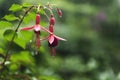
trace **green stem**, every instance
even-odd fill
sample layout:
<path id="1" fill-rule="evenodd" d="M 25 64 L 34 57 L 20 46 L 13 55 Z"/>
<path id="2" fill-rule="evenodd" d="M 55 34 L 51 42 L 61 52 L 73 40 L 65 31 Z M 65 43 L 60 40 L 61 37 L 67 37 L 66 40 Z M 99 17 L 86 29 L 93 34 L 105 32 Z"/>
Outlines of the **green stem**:
<path id="1" fill-rule="evenodd" d="M 31 6 L 25 13 L 19 23 L 16 29 L 15 30 L 15 31 L 11 40 L 6 51 L 6 54 L 4 60 L 2 64 L 2 65 L 4 69 L 5 63 L 9 57 L 9 52 L 13 42 L 15 38 L 17 32 L 20 26 L 24 19 L 27 14 L 34 6 Z"/>

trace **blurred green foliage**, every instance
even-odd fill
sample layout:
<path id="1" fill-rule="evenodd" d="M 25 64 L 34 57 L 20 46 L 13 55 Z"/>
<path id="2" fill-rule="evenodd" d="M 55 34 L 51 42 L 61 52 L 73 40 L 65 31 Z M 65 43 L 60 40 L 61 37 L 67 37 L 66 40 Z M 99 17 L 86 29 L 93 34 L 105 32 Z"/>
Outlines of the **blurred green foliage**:
<path id="1" fill-rule="evenodd" d="M 38 1 L 32 0 L 23 0 L 19 1 L 15 0 L 12 2 L 8 0 L 1 0 L 0 3 L 0 12 L 2 19 L 8 20 L 9 21 L 13 21 L 12 24 L 6 21 L 0 21 L 0 43 L 0 63 L 1 63 L 4 57 L 6 51 L 5 51 L 10 40 L 14 30 L 13 30 L 17 24 L 16 25 L 16 20 L 19 20 L 16 13 L 10 14 L 10 16 L 7 11 L 11 4 L 16 3 L 29 3 L 36 4 L 39 2 L 44 3 L 48 2 L 56 4 L 57 7 L 61 8 L 63 12 L 63 16 L 62 18 L 58 18 L 56 13 L 57 23 L 55 26 L 55 33 L 62 36 L 66 38 L 68 40 L 65 42 L 58 42 L 60 43 L 58 47 L 57 48 L 57 56 L 55 57 L 51 57 L 49 53 L 49 49 L 46 42 L 43 42 L 41 48 L 39 49 L 39 53 L 38 55 L 34 55 L 35 51 L 33 46 L 32 45 L 33 43 L 29 41 L 31 40 L 33 36 L 33 32 L 31 31 L 26 31 L 18 32 L 15 39 L 10 51 L 11 55 L 10 59 L 11 60 L 6 62 L 6 66 L 4 71 L 0 73 L 0 80 L 120 80 L 120 69 L 119 71 L 120 65 L 120 41 L 120 37 L 119 39 L 120 33 L 120 6 L 119 0 L 46 0 L 42 1 L 42 0 Z M 28 26 L 29 24 L 33 25 L 33 18 L 35 17 L 35 13 L 34 12 L 27 15 L 22 26 Z M 21 6 L 20 8 L 19 5 L 12 5 L 14 6 L 18 6 L 18 8 L 10 8 L 10 10 L 14 11 L 21 10 Z M 43 22 L 42 21 L 41 25 L 47 25 L 47 23 Z M 24 4 L 24 6 L 30 5 L 28 4 Z M 47 20 L 42 17 L 42 20 Z M 3 6 L 7 4 L 10 4 L 6 6 Z M 6 14 L 8 14 L 8 15 L 4 16 Z M 44 33 L 41 35 L 45 35 Z M 12 27 L 13 29 L 10 28 Z"/>

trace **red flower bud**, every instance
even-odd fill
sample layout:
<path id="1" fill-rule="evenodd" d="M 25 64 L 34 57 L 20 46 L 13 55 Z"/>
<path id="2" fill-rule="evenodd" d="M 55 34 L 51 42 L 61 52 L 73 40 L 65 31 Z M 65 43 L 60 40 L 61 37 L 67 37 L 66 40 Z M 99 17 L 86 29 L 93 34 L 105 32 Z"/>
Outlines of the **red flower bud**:
<path id="1" fill-rule="evenodd" d="M 39 24 L 40 22 L 40 15 L 38 13 L 36 16 L 36 24 Z"/>
<path id="2" fill-rule="evenodd" d="M 62 13 L 61 9 L 57 8 L 57 12 L 59 17 L 62 17 Z"/>
<path id="3" fill-rule="evenodd" d="M 49 31 L 52 32 L 54 32 L 54 28 L 53 27 L 55 26 L 51 25 L 49 27 Z"/>
<path id="4" fill-rule="evenodd" d="M 54 25 L 55 23 L 55 19 L 53 15 L 51 15 L 50 21 L 50 25 Z"/>

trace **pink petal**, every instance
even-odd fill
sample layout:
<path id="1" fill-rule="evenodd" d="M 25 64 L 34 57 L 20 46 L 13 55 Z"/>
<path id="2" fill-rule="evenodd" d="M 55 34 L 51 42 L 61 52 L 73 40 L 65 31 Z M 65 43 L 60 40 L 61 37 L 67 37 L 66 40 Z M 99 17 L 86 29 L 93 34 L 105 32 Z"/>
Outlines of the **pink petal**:
<path id="1" fill-rule="evenodd" d="M 40 31 L 40 25 L 35 25 L 34 28 L 35 31 Z"/>
<path id="2" fill-rule="evenodd" d="M 51 34 L 54 34 L 45 28 L 41 26 L 40 26 L 42 30 L 43 30 Z"/>
<path id="3" fill-rule="evenodd" d="M 54 40 L 54 36 L 52 35 L 50 35 L 48 39 L 49 43 L 52 44 Z"/>
<path id="4" fill-rule="evenodd" d="M 41 26 L 41 29 L 51 34 L 54 34 L 45 28 Z M 67 40 L 62 38 L 55 35 L 53 36 L 55 37 L 59 40 L 67 41 Z"/>
<path id="5" fill-rule="evenodd" d="M 30 27 L 26 27 L 20 29 L 22 30 L 30 30 L 34 28 L 34 26 Z"/>
<path id="6" fill-rule="evenodd" d="M 66 39 L 59 37 L 55 35 L 53 36 L 56 37 L 58 40 L 67 41 Z"/>

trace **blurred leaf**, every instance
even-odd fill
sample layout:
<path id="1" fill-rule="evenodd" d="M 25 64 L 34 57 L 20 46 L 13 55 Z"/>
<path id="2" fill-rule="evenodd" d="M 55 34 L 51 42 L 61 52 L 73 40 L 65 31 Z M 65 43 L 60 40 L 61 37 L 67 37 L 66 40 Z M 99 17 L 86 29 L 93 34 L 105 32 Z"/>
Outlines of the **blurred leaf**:
<path id="1" fill-rule="evenodd" d="M 13 63 L 20 64 L 28 65 L 31 66 L 29 65 L 33 66 L 34 64 L 34 59 L 33 58 L 28 51 L 23 51 L 21 52 L 16 54 L 12 54 L 10 59 Z"/>
<path id="2" fill-rule="evenodd" d="M 5 21 L 0 21 L 0 29 L 2 27 L 3 28 L 12 27 L 13 26 L 12 23 Z"/>
<path id="3" fill-rule="evenodd" d="M 47 57 L 48 63 L 52 68 L 56 69 L 56 70 L 61 68 L 61 66 L 63 63 L 61 58 L 60 57 L 50 58 L 52 57 L 48 58 Z"/>
<path id="4" fill-rule="evenodd" d="M 24 7 L 28 7 L 33 6 L 31 4 L 27 3 L 23 3 L 22 6 Z"/>
<path id="5" fill-rule="evenodd" d="M 45 14 L 45 13 L 44 9 L 41 9 L 39 10 L 40 14 Z"/>
<path id="6" fill-rule="evenodd" d="M 98 66 L 98 65 L 95 59 L 90 59 L 87 65 L 88 68 L 86 69 L 92 70 L 97 68 Z"/>
<path id="7" fill-rule="evenodd" d="M 9 21 L 13 21 L 18 19 L 15 15 L 11 14 L 7 15 L 5 15 L 4 18 L 5 19 Z"/>
<path id="8" fill-rule="evenodd" d="M 91 5 L 87 4 L 83 4 L 78 6 L 79 7 L 79 11 L 82 13 L 87 14 L 94 14 L 97 10 L 96 6 Z"/>
<path id="9" fill-rule="evenodd" d="M 42 80 L 63 80 L 59 77 L 49 76 L 40 76 L 39 79 Z"/>
<path id="10" fill-rule="evenodd" d="M 9 9 L 9 11 L 13 11 L 14 12 L 18 11 L 22 9 L 22 6 L 18 4 L 13 4 Z"/>
<path id="11" fill-rule="evenodd" d="M 27 24 L 31 22 L 30 21 L 34 20 L 36 15 L 34 12 L 29 13 L 24 19 L 23 22 Z"/>
<path id="12" fill-rule="evenodd" d="M 4 35 L 0 35 L 1 38 L 0 39 L 1 44 L 0 42 L 0 48 L 4 49 L 2 50 L 1 51 L 4 55 L 5 49 L 4 51 L 5 45 L 6 47 L 5 43 L 6 45 L 6 41 L 3 36 Z M 1 32 L 1 31 L 0 30 L 0 32 Z"/>
<path id="13" fill-rule="evenodd" d="M 0 54 L 3 53 L 3 50 L 4 49 L 0 48 Z"/>
<path id="14" fill-rule="evenodd" d="M 4 33 L 3 35 L 5 39 L 7 39 L 9 42 L 11 40 L 15 32 L 13 32 L 15 31 L 11 29 L 7 29 Z M 16 35 L 17 37 L 17 34 Z"/>
<path id="15" fill-rule="evenodd" d="M 103 72 L 102 71 L 99 75 L 99 80 L 117 80 L 117 79 L 112 69 L 108 69 L 110 70 L 107 70 Z"/>
<path id="16" fill-rule="evenodd" d="M 84 63 L 83 63 L 81 59 L 78 58 L 80 57 L 75 56 L 77 57 L 69 57 L 65 59 L 63 65 L 62 64 L 62 69 L 65 71 L 71 71 L 84 72 L 86 71 L 86 67 Z"/>
<path id="17" fill-rule="evenodd" d="M 5 56 L 4 55 L 0 53 L 0 64 L 3 63 Z"/>
<path id="18" fill-rule="evenodd" d="M 21 47 L 25 49 L 27 43 L 30 42 L 30 41 L 32 37 L 32 32 L 28 31 L 22 31 L 18 32 L 18 37 L 13 41 Z"/>
<path id="19" fill-rule="evenodd" d="M 41 20 L 40 24 L 45 27 L 48 25 L 46 22 L 42 21 Z"/>
<path id="20" fill-rule="evenodd" d="M 18 70 L 19 66 L 20 65 L 13 63 L 15 64 L 11 64 L 9 68 L 11 71 L 15 71 Z"/>

